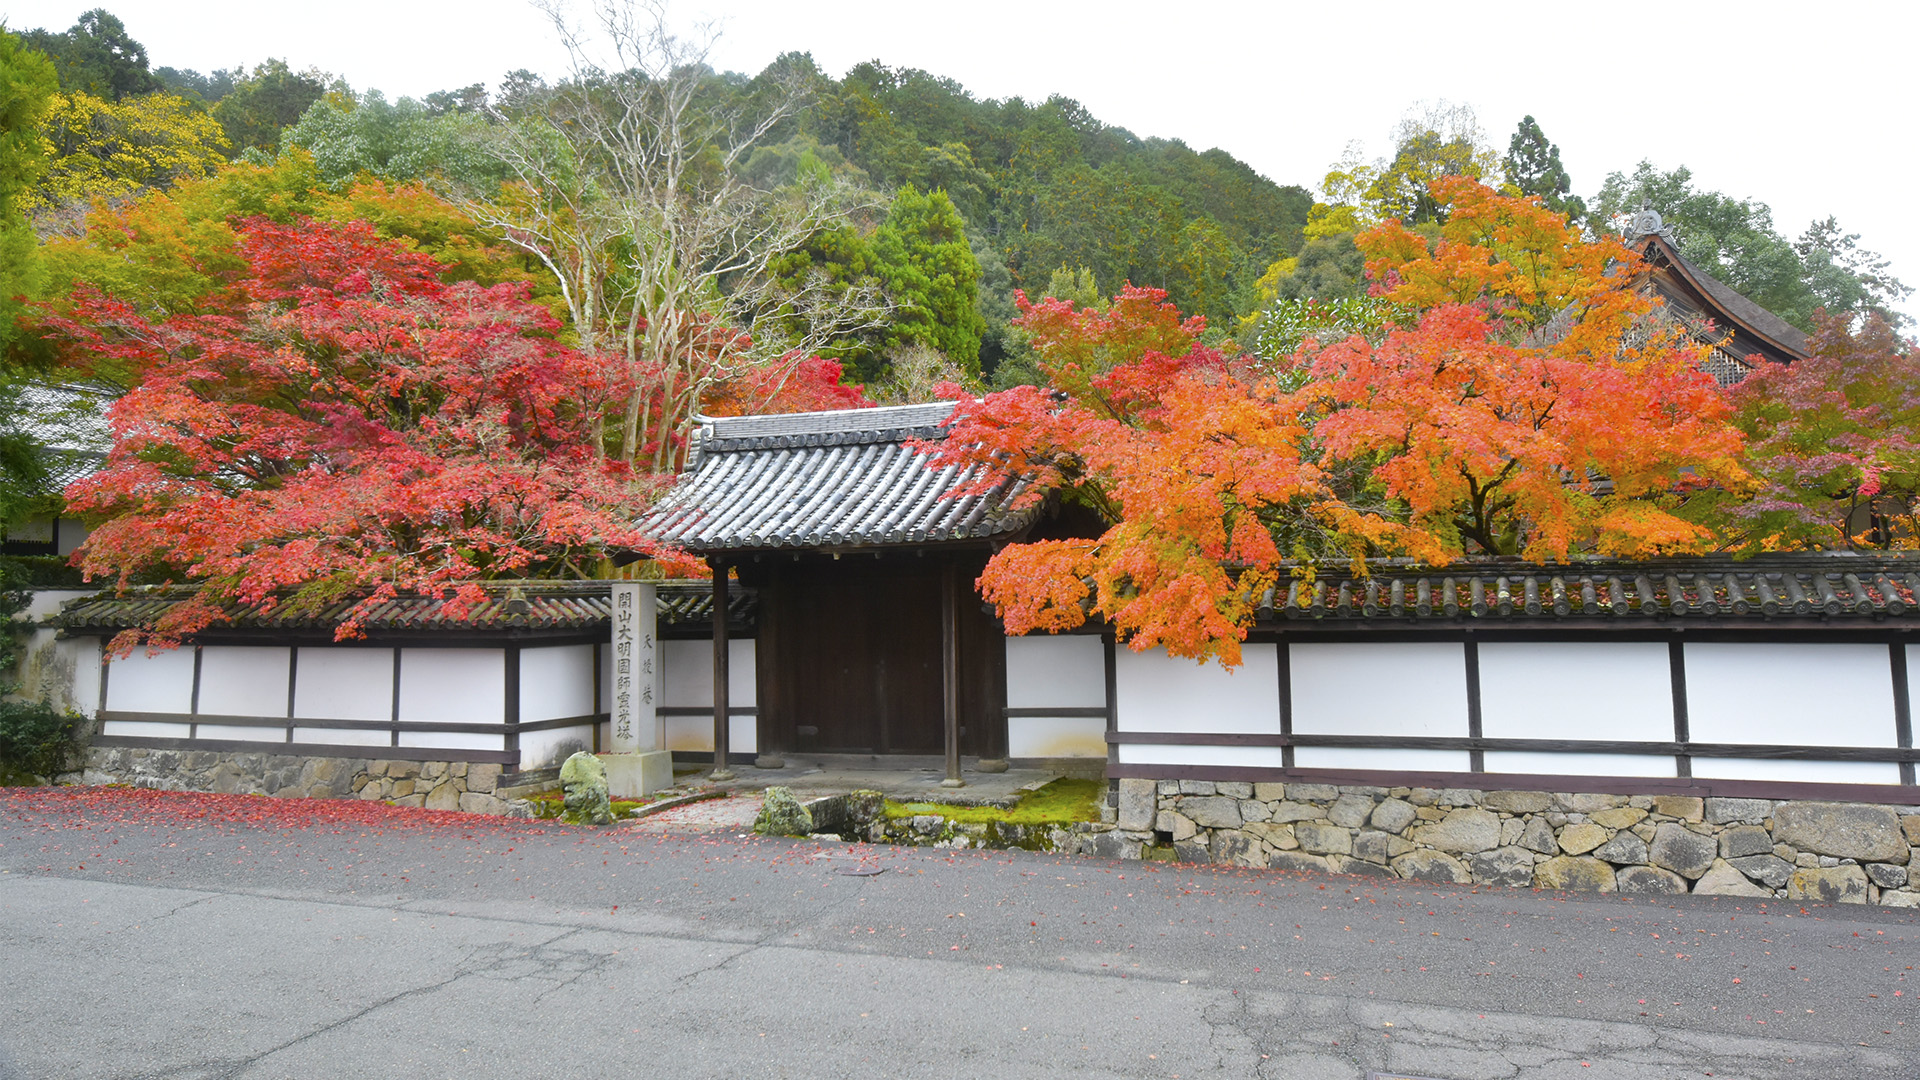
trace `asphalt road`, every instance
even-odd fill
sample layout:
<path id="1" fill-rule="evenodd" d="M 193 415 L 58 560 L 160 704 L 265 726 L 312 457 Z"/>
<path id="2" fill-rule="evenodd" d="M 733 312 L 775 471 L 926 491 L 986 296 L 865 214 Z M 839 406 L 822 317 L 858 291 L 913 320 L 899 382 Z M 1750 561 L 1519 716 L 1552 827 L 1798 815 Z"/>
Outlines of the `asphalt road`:
<path id="1" fill-rule="evenodd" d="M 0 1078 L 495 1077 L 1178 1077 L 1363 1078 L 1373 1070 L 1430 1078 L 1920 1077 L 1920 912 L 1711 898 L 1597 897 L 989 852 L 939 852 L 696 834 L 574 829 L 454 815 L 408 816 L 345 803 L 252 813 L 230 800 L 210 819 L 188 802 L 0 794 Z"/>

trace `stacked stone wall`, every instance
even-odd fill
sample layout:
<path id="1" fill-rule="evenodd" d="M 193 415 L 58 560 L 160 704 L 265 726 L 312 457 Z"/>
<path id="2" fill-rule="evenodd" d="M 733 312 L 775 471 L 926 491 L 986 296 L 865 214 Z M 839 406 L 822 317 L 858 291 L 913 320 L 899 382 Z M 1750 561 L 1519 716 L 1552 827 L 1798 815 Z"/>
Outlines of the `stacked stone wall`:
<path id="1" fill-rule="evenodd" d="M 507 815 L 519 809 L 495 794 L 503 767 L 490 763 L 413 761 L 199 750 L 170 750 L 128 747 L 89 747 L 80 782 L 88 784 L 120 784 L 155 789 L 312 798 L 355 798 L 401 806 Z"/>
<path id="2" fill-rule="evenodd" d="M 1168 858 L 1188 862 L 1344 873 L 1437 882 L 1648 894 L 1710 894 L 1920 907 L 1920 882 L 1909 869 L 1920 857 L 1920 807 L 1757 799 L 1257 783 L 1123 779 L 1106 821 L 1083 827 L 1077 846 L 1084 853 L 1123 858 Z"/>

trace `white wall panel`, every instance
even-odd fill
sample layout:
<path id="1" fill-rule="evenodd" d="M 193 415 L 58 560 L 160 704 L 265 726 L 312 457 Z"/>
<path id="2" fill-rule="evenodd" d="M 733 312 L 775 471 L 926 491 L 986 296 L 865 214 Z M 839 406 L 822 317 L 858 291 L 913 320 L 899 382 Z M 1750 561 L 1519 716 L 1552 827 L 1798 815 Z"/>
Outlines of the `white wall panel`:
<path id="1" fill-rule="evenodd" d="M 711 706 L 713 702 L 712 644 L 710 640 L 670 640 L 660 642 L 663 666 L 662 704 L 671 707 Z M 755 643 L 753 639 L 729 639 L 728 680 L 730 706 L 751 707 L 756 705 Z"/>
<path id="2" fill-rule="evenodd" d="M 665 748 L 671 751 L 700 752 L 712 753 L 713 747 L 713 718 L 709 716 L 670 716 L 662 718 L 665 731 Z M 757 753 L 757 718 L 751 715 L 732 714 L 729 719 L 730 754 Z"/>
<path id="3" fill-rule="evenodd" d="M 1175 744 L 1131 745 L 1123 744 L 1117 749 L 1120 764 L 1200 765 L 1204 766 L 1281 768 L 1283 763 L 1282 749 L 1278 747 L 1235 747 L 1180 745 Z"/>
<path id="4" fill-rule="evenodd" d="M 371 730 L 303 727 L 295 726 L 294 731 L 294 743 L 349 746 L 391 746 L 392 734 L 388 731 Z"/>
<path id="5" fill-rule="evenodd" d="M 381 648 L 331 647 L 300 647 L 294 673 L 296 717 L 314 719 L 390 720 L 392 712 L 393 649 Z"/>
<path id="6" fill-rule="evenodd" d="M 177 723 L 134 721 L 119 721 L 110 720 L 102 722 L 100 734 L 110 736 L 130 736 L 185 739 L 189 737 L 191 728 L 187 723 Z"/>
<path id="7" fill-rule="evenodd" d="M 403 722 L 504 723 L 505 658 L 503 649 L 450 649 L 403 648 L 400 660 L 399 719 Z M 417 745 L 458 745 L 426 743 Z"/>
<path id="8" fill-rule="evenodd" d="M 1105 707 L 1105 645 L 1099 637 L 1087 635 L 1032 635 L 1006 638 L 1007 706 L 1011 708 L 1078 708 Z"/>
<path id="9" fill-rule="evenodd" d="M 288 701 L 289 648 L 283 647 L 204 646 L 202 652 L 198 713 L 206 715 L 256 717 L 286 716 Z M 207 738 L 225 738 L 237 736 L 203 736 Z"/>
<path id="10" fill-rule="evenodd" d="M 1464 751 L 1441 751 L 1386 748 L 1315 747 L 1296 747 L 1294 757 L 1296 768 L 1388 770 L 1467 773 L 1471 767 L 1470 755 Z"/>
<path id="11" fill-rule="evenodd" d="M 192 647 L 182 647 L 151 655 L 137 648 L 131 655 L 112 662 L 108 671 L 107 710 L 114 711 L 187 714 L 191 712 L 194 654 Z"/>
<path id="12" fill-rule="evenodd" d="M 264 727 L 248 725 L 222 725 L 201 723 L 195 727 L 195 737 L 204 740 L 224 740 L 286 744 L 286 729 L 282 727 Z"/>
<path id="13" fill-rule="evenodd" d="M 1671 777 L 1677 774 L 1673 755 L 1652 755 L 1504 752 L 1488 751 L 1485 755 L 1485 770 L 1489 773 L 1537 774 L 1554 775 Z M 1670 733 L 1663 741 L 1672 741 Z"/>
<path id="14" fill-rule="evenodd" d="M 1895 743 L 1891 674 L 1888 647 L 1883 644 L 1765 643 L 1688 643 L 1684 646 L 1690 738 L 1698 742 L 1894 747 Z"/>
<path id="15" fill-rule="evenodd" d="M 522 722 L 588 715 L 593 712 L 594 645 L 578 645 L 523 648 L 520 652 L 520 718 Z"/>
<path id="16" fill-rule="evenodd" d="M 404 729 L 399 734 L 399 745 L 405 747 L 486 750 L 501 750 L 505 748 L 505 736 L 479 733 L 463 733 L 408 730 Z"/>
<path id="17" fill-rule="evenodd" d="M 521 733 L 519 740 L 521 757 L 518 768 L 527 770 L 561 765 L 573 752 L 591 751 L 593 744 L 593 725 L 576 726 Z"/>
<path id="18" fill-rule="evenodd" d="M 1457 643 L 1310 643 L 1291 645 L 1292 729 L 1295 733 L 1462 737 L 1468 735 L 1464 647 Z M 1381 768 L 1406 768 L 1414 766 L 1377 765 Z M 1296 764 L 1306 766 L 1296 752 Z"/>
<path id="19" fill-rule="evenodd" d="M 1212 733 L 1280 733 L 1276 645 L 1247 643 L 1243 648 L 1243 664 L 1230 672 L 1214 663 L 1199 664 L 1189 660 L 1173 658 L 1160 648 L 1139 652 L 1123 648 L 1116 653 L 1116 720 L 1119 730 Z"/>
<path id="20" fill-rule="evenodd" d="M 1898 765 L 1893 763 L 1732 759 L 1694 757 L 1692 761 L 1692 772 L 1695 777 L 1814 783 L 1878 784 L 1899 784 Z"/>
<path id="21" fill-rule="evenodd" d="M 1105 738 L 1105 719 L 1101 717 L 1054 717 L 1022 716 L 1008 718 L 1008 754 L 1016 758 L 1105 758 L 1107 753 Z"/>
<path id="22" fill-rule="evenodd" d="M 1479 645 L 1482 731 L 1487 738 L 1580 739 L 1669 742 L 1674 738 L 1670 657 L 1667 645 L 1661 642 L 1487 642 Z M 1622 775 L 1672 775 L 1671 769 L 1665 773 L 1630 772 Z"/>

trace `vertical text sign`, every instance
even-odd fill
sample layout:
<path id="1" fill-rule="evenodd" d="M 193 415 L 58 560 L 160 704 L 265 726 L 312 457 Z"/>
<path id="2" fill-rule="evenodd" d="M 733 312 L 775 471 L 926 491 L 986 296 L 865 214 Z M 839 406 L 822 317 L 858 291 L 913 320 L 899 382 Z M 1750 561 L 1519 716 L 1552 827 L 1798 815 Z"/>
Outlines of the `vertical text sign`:
<path id="1" fill-rule="evenodd" d="M 619 754 L 658 750 L 656 711 L 658 695 L 656 654 L 656 586 L 650 583 L 617 582 L 612 585 L 612 646 L 611 751 Z"/>

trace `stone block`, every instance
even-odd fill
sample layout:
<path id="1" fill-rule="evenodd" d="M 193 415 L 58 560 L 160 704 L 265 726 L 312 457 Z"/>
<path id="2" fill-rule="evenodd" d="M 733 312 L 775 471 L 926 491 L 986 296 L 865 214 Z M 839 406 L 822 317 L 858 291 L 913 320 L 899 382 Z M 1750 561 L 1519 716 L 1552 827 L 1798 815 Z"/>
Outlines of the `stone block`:
<path id="1" fill-rule="evenodd" d="M 392 805 L 403 807 L 418 808 L 424 807 L 426 795 L 422 794 L 411 794 L 390 800 Z"/>
<path id="2" fill-rule="evenodd" d="M 1786 884 L 1788 899 L 1828 903 L 1865 904 L 1868 899 L 1867 893 L 1868 879 L 1866 874 L 1858 865 L 1842 865 L 1829 868 L 1805 868 L 1796 870 Z"/>
<path id="3" fill-rule="evenodd" d="M 1221 796 L 1202 796 L 1198 797 L 1183 797 L 1178 800 L 1178 809 L 1202 828 L 1237 828 L 1243 824 L 1237 799 Z"/>
<path id="4" fill-rule="evenodd" d="M 1396 835 L 1389 835 L 1388 850 L 1389 860 L 1410 852 L 1416 850 L 1416 846 L 1410 841 Z"/>
<path id="5" fill-rule="evenodd" d="M 1649 866 L 1637 865 L 1623 868 L 1616 872 L 1616 888 L 1620 893 L 1649 895 L 1684 894 L 1688 891 L 1687 881 L 1671 871 Z"/>
<path id="6" fill-rule="evenodd" d="M 1773 813 L 1774 804 L 1772 800 L 1710 797 L 1704 800 L 1704 820 L 1711 824 L 1760 824 Z"/>
<path id="7" fill-rule="evenodd" d="M 394 778 L 417 778 L 422 776 L 422 763 L 410 761 L 388 761 L 386 764 L 385 775 Z"/>
<path id="8" fill-rule="evenodd" d="M 423 804 L 426 809 L 435 810 L 458 810 L 460 791 L 448 780 L 442 780 L 427 793 Z"/>
<path id="9" fill-rule="evenodd" d="M 1093 835 L 1092 840 L 1092 854 L 1098 857 L 1114 859 L 1139 859 L 1144 846 L 1141 841 L 1128 838 L 1114 830 Z M 1204 854 L 1201 859 L 1195 861 L 1206 861 Z"/>
<path id="10" fill-rule="evenodd" d="M 1286 787 L 1285 783 L 1267 782 L 1258 782 L 1253 784 L 1253 797 L 1264 802 L 1276 802 L 1282 800 L 1286 797 Z"/>
<path id="11" fill-rule="evenodd" d="M 1158 805 L 1156 780 L 1124 777 L 1118 781 L 1118 800 L 1116 825 L 1120 828 L 1138 831 L 1152 828 Z M 1235 824 L 1239 820 L 1236 813 Z"/>
<path id="12" fill-rule="evenodd" d="M 1211 845 L 1212 859 L 1216 864 L 1244 867 L 1259 868 L 1267 866 L 1268 852 L 1264 844 L 1257 838 L 1239 830 L 1221 830 L 1214 834 Z"/>
<path id="13" fill-rule="evenodd" d="M 1327 811 L 1327 818 L 1335 824 L 1348 828 L 1357 828 L 1367 822 L 1374 808 L 1373 800 L 1368 797 L 1350 794 L 1341 794 Z"/>
<path id="14" fill-rule="evenodd" d="M 1370 862 L 1354 857 L 1338 855 L 1330 855 L 1326 857 L 1331 870 L 1336 873 L 1384 878 L 1393 878 L 1397 876 L 1386 866 Z"/>
<path id="15" fill-rule="evenodd" d="M 1162 796 L 1171 796 L 1179 794 L 1179 780 L 1163 779 L 1156 782 L 1157 793 Z"/>
<path id="16" fill-rule="evenodd" d="M 1470 869 L 1459 860 L 1443 852 L 1428 850 L 1417 850 L 1393 859 L 1392 865 L 1395 872 L 1405 879 L 1453 884 L 1470 884 L 1473 879 Z"/>
<path id="17" fill-rule="evenodd" d="M 1478 804 L 1486 809 L 1509 814 L 1531 814 L 1545 811 L 1553 804 L 1552 794 L 1539 791 L 1490 791 L 1483 793 Z"/>
<path id="18" fill-rule="evenodd" d="M 1512 846 L 1518 843 L 1524 831 L 1527 818 L 1521 817 L 1507 817 L 1502 819 L 1500 846 Z"/>
<path id="19" fill-rule="evenodd" d="M 495 791 L 499 779 L 503 771 L 503 766 L 497 763 L 474 763 L 469 766 L 466 788 L 470 792 L 491 793 Z"/>
<path id="20" fill-rule="evenodd" d="M 1374 808 L 1370 816 L 1371 823 L 1375 828 L 1391 833 L 1400 833 L 1415 820 L 1416 814 L 1415 809 L 1410 803 L 1397 799 L 1387 799 Z"/>
<path id="21" fill-rule="evenodd" d="M 1271 848 L 1275 850 L 1294 850 L 1300 846 L 1295 834 L 1293 825 L 1286 825 L 1263 822 L 1248 825 L 1244 828 L 1246 832 L 1259 838 Z"/>
<path id="22" fill-rule="evenodd" d="M 1518 844 L 1532 851 L 1548 855 L 1558 855 L 1560 850 L 1551 825 L 1545 818 L 1535 816 L 1528 820 L 1521 833 Z"/>
<path id="23" fill-rule="evenodd" d="M 1445 818 L 1447 811 L 1433 805 L 1425 805 L 1416 807 L 1416 818 L 1423 822 L 1437 822 Z"/>
<path id="24" fill-rule="evenodd" d="M 1900 824 L 1909 845 L 1920 846 L 1920 813 L 1901 817 Z"/>
<path id="25" fill-rule="evenodd" d="M 1725 860 L 1750 879 L 1775 890 L 1786 885 L 1795 869 L 1793 864 L 1770 853 L 1743 856 Z"/>
<path id="26" fill-rule="evenodd" d="M 648 751 L 598 755 L 604 770 L 610 799 L 638 799 L 673 786 L 672 756 L 670 751 Z M 474 792 L 474 775 L 470 772 L 468 779 L 468 792 Z M 491 793 L 496 774 L 480 792 Z"/>
<path id="27" fill-rule="evenodd" d="M 1179 783 L 1179 794 L 1190 796 L 1208 796 L 1215 795 L 1217 791 L 1215 783 L 1210 781 L 1182 779 Z"/>
<path id="28" fill-rule="evenodd" d="M 1205 846 L 1192 840 L 1174 843 L 1175 861 L 1185 863 L 1204 863 L 1209 861 L 1210 854 Z"/>
<path id="29" fill-rule="evenodd" d="M 357 796 L 364 801 L 381 801 L 388 795 L 383 783 L 369 783 L 361 789 Z"/>
<path id="30" fill-rule="evenodd" d="M 1352 850 L 1352 835 L 1349 829 L 1329 824 L 1312 822 L 1301 822 L 1294 826 L 1295 837 L 1305 851 L 1320 854 L 1350 854 Z"/>
<path id="31" fill-rule="evenodd" d="M 1756 826 L 1741 825 L 1728 829 L 1719 835 L 1720 856 L 1731 861 L 1735 858 L 1773 853 L 1774 841 L 1766 829 Z"/>
<path id="32" fill-rule="evenodd" d="M 1543 861 L 1535 866 L 1535 883 L 1537 887 L 1557 890 L 1591 892 L 1617 892 L 1617 877 L 1613 868 L 1603 861 L 1592 857 L 1563 855 Z"/>
<path id="33" fill-rule="evenodd" d="M 1652 813 L 1681 820 L 1698 822 L 1703 819 L 1703 799 L 1699 797 L 1662 795 L 1652 797 Z"/>
<path id="34" fill-rule="evenodd" d="M 1438 804 L 1444 807 L 1472 807 L 1478 805 L 1484 792 L 1474 789 L 1442 789 L 1439 794 Z"/>
<path id="35" fill-rule="evenodd" d="M 1727 861 L 1716 859 L 1709 868 L 1695 883 L 1693 890 L 1695 894 L 1762 897 L 1775 895 L 1771 890 L 1755 884 Z"/>
<path id="36" fill-rule="evenodd" d="M 1630 828 L 1648 816 L 1646 810 L 1630 807 L 1615 807 L 1594 812 L 1589 816 L 1592 822 L 1613 830 Z"/>
<path id="37" fill-rule="evenodd" d="M 498 815 L 504 813 L 505 803 L 489 793 L 466 792 L 459 796 L 459 809 L 468 813 Z"/>
<path id="38" fill-rule="evenodd" d="M 1773 840 L 1826 856 L 1881 862 L 1904 863 L 1908 860 L 1906 837 L 1895 812 L 1889 807 L 1858 804 L 1810 802 L 1789 802 L 1779 805 L 1774 812 Z"/>
<path id="39" fill-rule="evenodd" d="M 1297 851 L 1279 851 L 1271 854 L 1269 860 L 1269 868 L 1278 870 L 1299 871 L 1328 871 L 1331 867 L 1324 857 Z"/>
<path id="40" fill-rule="evenodd" d="M 1870 881 L 1881 889 L 1896 889 L 1904 886 L 1908 883 L 1910 875 L 1910 867 L 1879 863 L 1868 863 L 1864 868 Z"/>
<path id="41" fill-rule="evenodd" d="M 1255 799 L 1248 798 L 1239 800 L 1239 808 L 1242 819 L 1247 822 L 1260 822 L 1268 820 L 1271 814 L 1271 809 L 1268 803 Z"/>
<path id="42" fill-rule="evenodd" d="M 1296 783 L 1288 786 L 1288 797 L 1295 800 L 1306 801 L 1332 801 L 1338 797 L 1339 791 L 1335 785 Z"/>
<path id="43" fill-rule="evenodd" d="M 1695 833 L 1676 823 L 1662 823 L 1657 827 L 1655 839 L 1650 847 L 1651 864 L 1672 870 L 1691 880 L 1699 879 L 1718 858 L 1719 851 L 1716 839 Z"/>
<path id="44" fill-rule="evenodd" d="M 1175 842 L 1191 839 L 1197 832 L 1196 824 L 1189 818 L 1175 811 L 1160 811 L 1156 816 L 1155 829 L 1168 833 Z"/>
<path id="45" fill-rule="evenodd" d="M 1558 835 L 1558 841 L 1562 850 L 1570 855 L 1583 855 L 1596 849 L 1608 840 L 1607 830 L 1599 825 L 1590 823 L 1571 824 L 1562 829 Z"/>
<path id="46" fill-rule="evenodd" d="M 1625 805 L 1627 797 L 1592 793 L 1555 793 L 1552 809 L 1565 813 L 1590 814 L 1610 808 Z"/>
<path id="47" fill-rule="evenodd" d="M 1285 801 L 1272 805 L 1269 820 L 1276 823 L 1286 823 L 1300 821 L 1323 820 L 1326 813 L 1324 808 L 1293 801 Z"/>
<path id="48" fill-rule="evenodd" d="M 403 778 L 391 781 L 390 794 L 397 798 L 408 796 L 414 793 L 416 782 L 413 778 Z"/>
<path id="49" fill-rule="evenodd" d="M 1475 883 L 1525 888 L 1531 886 L 1533 879 L 1533 853 L 1521 847 L 1503 847 L 1474 855 L 1471 860 L 1471 873 Z"/>
<path id="50" fill-rule="evenodd" d="M 1419 844 L 1443 851 L 1469 854 L 1489 850 L 1500 845 L 1500 820 L 1494 813 L 1478 808 L 1464 808 L 1451 811 L 1439 822 L 1418 828 L 1413 838 Z"/>
<path id="51" fill-rule="evenodd" d="M 1609 841 L 1592 850 L 1593 856 L 1617 865 L 1641 865 L 1647 863 L 1649 850 L 1647 843 L 1632 832 L 1624 831 L 1618 833 Z"/>
<path id="52" fill-rule="evenodd" d="M 1416 787 L 1410 789 L 1405 797 L 1407 801 L 1416 806 L 1422 807 L 1433 806 L 1438 800 L 1439 794 L 1438 790 L 1429 788 Z"/>
<path id="53" fill-rule="evenodd" d="M 1252 784 L 1247 782 L 1215 782 L 1216 794 L 1241 799 L 1248 799 L 1252 797 Z"/>
<path id="54" fill-rule="evenodd" d="M 1384 832 L 1369 830 L 1358 833 L 1352 840 L 1352 853 L 1355 858 L 1384 865 L 1388 862 L 1391 856 L 1390 843 L 1393 837 Z"/>

